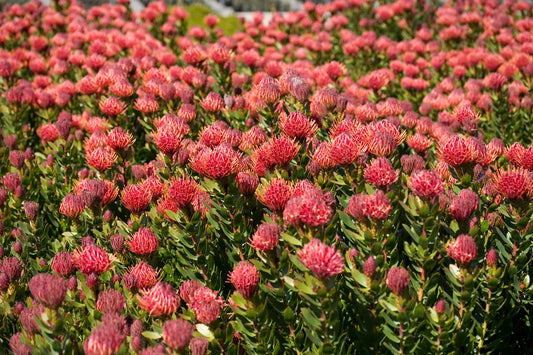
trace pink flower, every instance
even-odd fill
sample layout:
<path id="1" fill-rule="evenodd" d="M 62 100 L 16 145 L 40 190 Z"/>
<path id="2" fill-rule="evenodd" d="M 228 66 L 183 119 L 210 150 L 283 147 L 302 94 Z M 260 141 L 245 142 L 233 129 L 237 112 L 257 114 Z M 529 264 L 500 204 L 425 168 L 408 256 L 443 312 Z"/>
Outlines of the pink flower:
<path id="1" fill-rule="evenodd" d="M 458 236 L 456 240 L 449 245 L 447 249 L 448 255 L 458 263 L 463 265 L 467 265 L 471 263 L 475 259 L 477 255 L 477 246 L 474 240 L 471 236 L 463 234 L 463 235 Z"/>
<path id="2" fill-rule="evenodd" d="M 334 246 L 329 246 L 315 238 L 308 243 L 298 253 L 298 257 L 301 262 L 317 276 L 321 278 L 327 278 L 342 273 L 344 269 L 344 259 L 339 251 L 336 251 Z"/>

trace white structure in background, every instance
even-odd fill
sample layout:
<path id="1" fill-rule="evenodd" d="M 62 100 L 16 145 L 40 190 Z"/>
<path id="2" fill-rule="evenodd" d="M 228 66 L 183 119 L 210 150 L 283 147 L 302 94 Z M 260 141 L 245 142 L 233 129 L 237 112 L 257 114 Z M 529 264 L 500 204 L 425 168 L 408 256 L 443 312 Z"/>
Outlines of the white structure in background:
<path id="1" fill-rule="evenodd" d="M 234 15 L 240 18 L 243 18 L 247 21 L 252 21 L 253 19 L 254 12 L 236 12 L 230 7 L 224 5 L 223 3 L 216 0 L 202 0 L 208 6 L 216 13 L 224 17 Z M 280 3 L 286 5 L 293 11 L 301 10 L 303 7 L 302 2 L 297 0 L 280 0 Z M 133 12 L 138 12 L 142 11 L 145 7 L 143 3 L 139 0 L 130 0 L 130 7 Z M 271 21 L 272 15 L 274 13 L 268 12 L 263 12 L 263 21 L 266 25 Z M 41 0 L 42 3 L 47 6 L 50 6 L 52 0 Z M 110 2 L 114 3 L 114 1 L 112 0 Z"/>

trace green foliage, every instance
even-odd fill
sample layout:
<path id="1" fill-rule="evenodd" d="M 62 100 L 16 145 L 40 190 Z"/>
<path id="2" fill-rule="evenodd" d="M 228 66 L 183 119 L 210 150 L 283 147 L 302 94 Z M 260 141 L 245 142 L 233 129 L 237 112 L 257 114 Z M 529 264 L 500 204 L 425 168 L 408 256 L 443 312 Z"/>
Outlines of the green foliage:
<path id="1" fill-rule="evenodd" d="M 212 14 L 210 9 L 206 6 L 200 3 L 196 3 L 187 6 L 186 9 L 189 15 L 186 21 L 188 27 L 195 26 L 200 26 L 206 28 L 208 28 L 204 21 L 205 17 L 210 14 Z M 225 35 L 231 35 L 238 31 L 242 31 L 242 26 L 237 16 L 232 15 L 226 17 L 216 16 L 220 18 L 220 22 L 216 26 L 222 29 Z"/>

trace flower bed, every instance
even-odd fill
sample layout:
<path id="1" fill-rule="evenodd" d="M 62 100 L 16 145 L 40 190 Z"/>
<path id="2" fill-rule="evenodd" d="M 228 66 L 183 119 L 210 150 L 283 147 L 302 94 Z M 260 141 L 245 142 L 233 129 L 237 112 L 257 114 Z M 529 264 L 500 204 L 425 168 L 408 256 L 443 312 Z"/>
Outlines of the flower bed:
<path id="1" fill-rule="evenodd" d="M 131 13 L 125 3 L 85 9 L 75 2 L 60 1 L 49 8 L 35 2 L 7 7 L 0 15 L 1 164 L 0 169 L 0 308 L 3 316 L 0 341 L 1 352 L 85 354 L 242 353 L 527 353 L 533 336 L 530 325 L 533 291 L 530 281 L 532 250 L 533 149 L 531 145 L 531 88 L 533 69 L 533 6 L 525 2 L 477 1 L 469 5 L 458 2 L 435 8 L 428 3 L 403 0 L 373 7 L 374 2 L 337 0 L 325 5 L 306 4 L 304 11 L 275 16 L 266 26 L 260 13 L 233 35 L 224 35 L 214 14 L 204 17 L 206 27 L 186 26 L 187 11 L 154 1 L 139 14 Z"/>

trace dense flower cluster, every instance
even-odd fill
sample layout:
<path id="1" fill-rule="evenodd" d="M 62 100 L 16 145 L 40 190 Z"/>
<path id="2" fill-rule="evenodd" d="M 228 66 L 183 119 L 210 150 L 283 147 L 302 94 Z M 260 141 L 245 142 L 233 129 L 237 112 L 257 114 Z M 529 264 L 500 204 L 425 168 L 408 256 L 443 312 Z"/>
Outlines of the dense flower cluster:
<path id="1" fill-rule="evenodd" d="M 345 0 L 305 2 L 301 10 L 264 16 L 257 12 L 225 33 L 231 19 L 208 14 L 198 27 L 196 13 L 155 0 L 138 13 L 131 11 L 127 0 L 86 9 L 75 0 L 57 0 L 48 7 L 36 1 L 3 6 L 0 15 L 0 185 L 0 310 L 3 314 L 0 353 L 78 353 L 97 354 L 236 353 L 401 353 L 526 353 L 530 350 L 527 313 L 532 302 L 531 263 L 533 180 L 533 130 L 528 123 L 533 105 L 533 5 L 525 1 L 391 1 Z"/>

